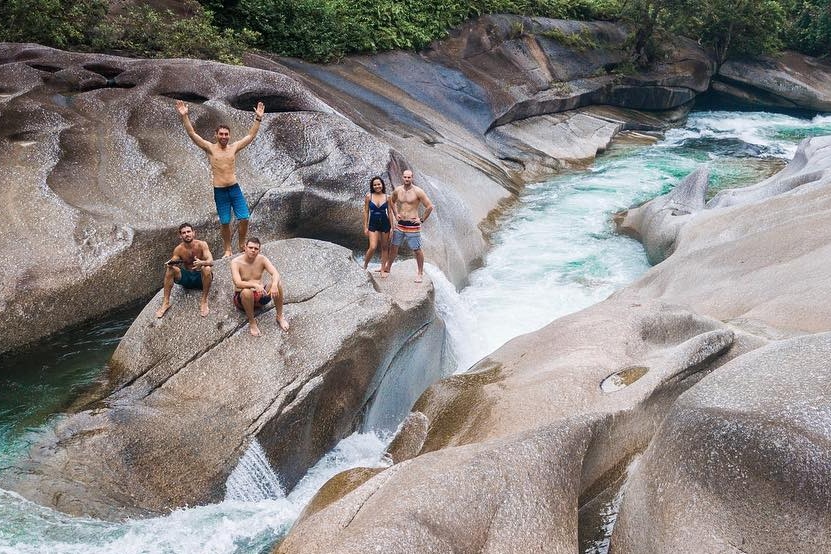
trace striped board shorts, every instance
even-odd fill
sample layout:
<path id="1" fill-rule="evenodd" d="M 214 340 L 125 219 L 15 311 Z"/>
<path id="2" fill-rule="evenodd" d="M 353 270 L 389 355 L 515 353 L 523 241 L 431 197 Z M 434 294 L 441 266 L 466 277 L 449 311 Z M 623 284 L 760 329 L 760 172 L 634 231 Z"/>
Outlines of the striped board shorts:
<path id="1" fill-rule="evenodd" d="M 420 223 L 415 221 L 405 220 L 399 220 L 394 230 L 391 243 L 397 247 L 406 241 L 407 246 L 412 250 L 417 250 L 421 249 L 420 230 Z"/>

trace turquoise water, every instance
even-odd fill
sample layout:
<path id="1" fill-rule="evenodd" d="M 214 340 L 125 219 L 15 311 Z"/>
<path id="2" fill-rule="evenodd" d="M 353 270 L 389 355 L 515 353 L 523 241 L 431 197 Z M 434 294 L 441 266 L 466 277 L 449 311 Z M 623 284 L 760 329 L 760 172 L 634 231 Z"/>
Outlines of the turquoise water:
<path id="1" fill-rule="evenodd" d="M 641 247 L 636 242 L 612 233 L 610 214 L 668 190 L 701 163 L 710 164 L 715 188 L 746 185 L 762 179 L 784 164 L 802 137 L 831 133 L 831 117 L 802 120 L 780 115 L 721 112 L 694 113 L 685 128 L 671 131 L 653 146 L 618 144 L 586 171 L 567 173 L 528 187 L 516 207 L 504 216 L 484 267 L 471 274 L 470 285 L 458 294 L 435 269 L 429 269 L 437 284 L 437 304 L 448 326 L 458 365 L 461 371 L 514 336 L 539 328 L 552 320 L 597 302 L 638 277 L 648 267 Z M 316 466 L 293 491 L 253 500 L 231 494 L 221 504 L 181 509 L 165 517 L 117 523 L 70 517 L 30 503 L 13 493 L 0 490 L 0 553 L 226 553 L 249 554 L 265 552 L 283 535 L 320 485 L 334 473 L 349 466 L 378 464 L 388 438 L 370 434 L 350 436 Z M 24 358 L 0 360 L 0 466 L 7 465 L 85 388 L 99 379 L 103 367 L 132 317 L 128 315 L 37 346 L 39 350 Z"/>

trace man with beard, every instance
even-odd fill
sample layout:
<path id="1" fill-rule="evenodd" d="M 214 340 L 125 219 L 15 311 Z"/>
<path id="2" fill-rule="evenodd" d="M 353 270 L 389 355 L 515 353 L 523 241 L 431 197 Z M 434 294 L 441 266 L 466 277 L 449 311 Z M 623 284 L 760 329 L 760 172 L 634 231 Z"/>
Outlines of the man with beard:
<path id="1" fill-rule="evenodd" d="M 235 174 L 235 161 L 237 153 L 251 143 L 257 134 L 264 114 L 264 104 L 259 101 L 256 108 L 254 121 L 247 135 L 235 142 L 230 142 L 230 128 L 225 125 L 218 126 L 215 131 L 216 142 L 212 143 L 204 139 L 195 132 L 188 115 L 188 104 L 177 99 L 176 106 L 188 135 L 194 143 L 206 152 L 210 164 L 215 201 L 220 222 L 224 250 L 223 257 L 228 257 L 232 255 L 230 222 L 232 208 L 239 225 L 239 249 L 243 252 L 248 228 L 249 211 Z"/>
<path id="2" fill-rule="evenodd" d="M 209 312 L 207 299 L 212 280 L 213 257 L 206 242 L 195 239 L 195 233 L 193 227 L 190 223 L 182 223 L 178 229 L 181 240 L 180 244 L 176 246 L 170 259 L 165 264 L 166 269 L 164 281 L 162 306 L 156 311 L 156 317 L 161 319 L 170 307 L 170 295 L 174 282 L 187 289 L 202 289 L 200 308 L 200 315 L 205 317 Z"/>

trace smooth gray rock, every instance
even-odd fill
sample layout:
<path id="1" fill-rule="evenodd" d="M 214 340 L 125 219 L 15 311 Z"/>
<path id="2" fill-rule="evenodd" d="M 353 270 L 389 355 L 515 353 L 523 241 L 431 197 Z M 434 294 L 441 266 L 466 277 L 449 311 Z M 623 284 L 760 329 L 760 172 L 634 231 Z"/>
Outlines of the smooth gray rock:
<path id="1" fill-rule="evenodd" d="M 674 250 L 678 233 L 685 223 L 697 212 L 704 209 L 709 176 L 709 168 L 701 166 L 687 176 L 669 193 L 649 201 L 642 205 L 625 211 L 615 217 L 618 232 L 635 237 L 643 243 L 649 262 L 654 265 L 666 259 Z"/>
<path id="2" fill-rule="evenodd" d="M 717 322 L 671 306 L 607 301 L 574 315 L 559 319 L 541 330 L 510 341 L 467 373 L 444 379 L 426 391 L 413 408 L 429 417 L 430 429 L 420 455 L 381 472 L 333 503 L 330 489 L 326 506 L 300 521 L 276 551 L 289 553 L 382 551 L 389 552 L 574 552 L 577 548 L 577 507 L 646 445 L 675 396 L 728 359 L 760 343 L 744 337 L 736 341 L 734 333 Z M 643 375 L 615 392 L 603 392 L 600 384 L 614 372 L 644 367 Z"/>
<path id="3" fill-rule="evenodd" d="M 621 509 L 613 534 L 611 552 L 646 554 L 672 552 L 826 552 L 831 550 L 831 403 L 828 369 L 831 356 L 831 334 L 827 333 L 777 342 L 731 361 L 677 399 L 660 430 L 627 479 Z"/>
<path id="4" fill-rule="evenodd" d="M 409 371 L 420 374 L 413 381 L 420 384 L 422 367 L 440 367 L 444 325 L 435 317 L 431 282 L 413 286 L 409 272 L 395 270 L 379 289 L 342 246 L 305 239 L 266 243 L 262 249 L 282 274 L 287 297 L 286 314 L 292 328 L 282 333 L 270 308 L 258 317 L 263 337 L 250 337 L 244 315 L 230 304 L 232 288 L 228 260 L 217 261 L 210 297 L 210 313 L 205 319 L 198 315 L 199 294 L 175 289 L 170 310 L 161 320 L 154 317 L 161 293 L 139 315 L 113 355 L 108 386 L 79 411 L 58 422 L 53 435 L 33 445 L 28 458 L 3 476 L 3 488 L 14 490 L 39 503 L 75 515 L 88 515 L 107 519 L 163 513 L 178 507 L 222 500 L 226 479 L 252 439 L 257 438 L 285 487 L 290 487 L 338 440 L 358 429 L 378 390 L 386 387 L 387 373 L 402 374 L 395 361 L 400 353 L 417 351 L 421 357 L 410 359 Z M 399 410 L 406 413 L 421 390 L 412 390 Z M 396 284 L 406 278 L 406 287 Z M 437 326 L 442 333 L 428 331 Z"/>
<path id="5" fill-rule="evenodd" d="M 815 58 L 794 52 L 785 52 L 775 58 L 766 57 L 750 60 L 728 60 L 719 69 L 713 84 L 713 90 L 725 97 L 733 99 L 745 107 L 750 106 L 760 108 L 785 108 L 824 111 L 831 111 L 831 64 L 826 60 Z"/>
<path id="6" fill-rule="evenodd" d="M 755 334 L 772 338 L 784 338 L 799 334 L 831 331 L 831 307 L 825 300 L 831 296 L 831 281 L 826 277 L 831 255 L 831 136 L 810 138 L 801 144 L 794 164 L 759 185 L 727 192 L 696 214 L 678 231 L 673 254 L 619 294 L 636 301 L 640 298 L 661 299 L 686 305 L 696 312 L 742 327 Z"/>

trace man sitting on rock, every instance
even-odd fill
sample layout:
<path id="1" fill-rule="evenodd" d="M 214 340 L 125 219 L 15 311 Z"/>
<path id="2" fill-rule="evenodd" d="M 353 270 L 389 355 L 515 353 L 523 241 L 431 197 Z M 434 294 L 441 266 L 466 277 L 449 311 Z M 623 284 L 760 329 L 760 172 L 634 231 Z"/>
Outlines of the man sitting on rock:
<path id="1" fill-rule="evenodd" d="M 231 230 L 230 225 L 232 208 L 239 225 L 239 249 L 243 252 L 248 228 L 249 211 L 235 174 L 235 162 L 236 154 L 252 142 L 258 132 L 264 112 L 264 105 L 261 101 L 256 106 L 254 122 L 247 135 L 241 139 L 230 144 L 230 128 L 225 125 L 218 126 L 215 131 L 216 142 L 212 143 L 204 139 L 196 133 L 189 119 L 187 103 L 177 99 L 176 105 L 186 131 L 193 142 L 207 153 L 210 164 L 215 201 L 220 222 L 224 249 L 223 257 L 231 257 Z"/>
<path id="2" fill-rule="evenodd" d="M 255 308 L 261 308 L 265 306 L 273 299 L 276 313 L 276 321 L 285 332 L 289 329 L 289 325 L 283 314 L 283 307 L 284 295 L 280 275 L 272 263 L 264 255 L 260 254 L 261 243 L 257 237 L 251 237 L 245 243 L 244 254 L 233 259 L 231 263 L 232 276 L 235 289 L 233 300 L 235 306 L 239 309 L 244 311 L 248 319 L 250 333 L 254 336 L 260 336 L 261 334 L 254 316 Z M 272 281 L 265 287 L 262 280 L 263 272 L 269 272 Z"/>
<path id="3" fill-rule="evenodd" d="M 213 258 L 207 242 L 195 239 L 195 232 L 191 223 L 183 223 L 177 228 L 182 242 L 174 248 L 171 258 L 165 264 L 165 272 L 163 290 L 163 303 L 156 313 L 157 318 L 162 318 L 170 307 L 170 295 L 174 282 L 187 289 L 199 289 L 203 291 L 200 306 L 200 315 L 204 317 L 209 313 L 209 309 L 207 299 L 212 280 L 212 272 Z"/>

